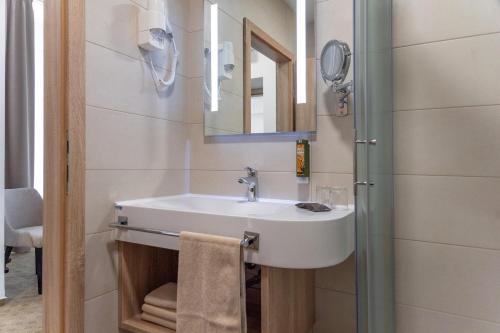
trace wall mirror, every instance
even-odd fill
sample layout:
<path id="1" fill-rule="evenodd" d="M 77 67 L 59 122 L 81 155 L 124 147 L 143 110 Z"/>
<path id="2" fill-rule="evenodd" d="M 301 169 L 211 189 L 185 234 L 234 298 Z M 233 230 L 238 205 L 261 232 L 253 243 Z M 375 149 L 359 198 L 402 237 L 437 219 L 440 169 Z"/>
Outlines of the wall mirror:
<path id="1" fill-rule="evenodd" d="M 299 132 L 316 132 L 316 45 L 314 0 L 204 0 L 204 76 L 203 80 L 205 136 Z"/>

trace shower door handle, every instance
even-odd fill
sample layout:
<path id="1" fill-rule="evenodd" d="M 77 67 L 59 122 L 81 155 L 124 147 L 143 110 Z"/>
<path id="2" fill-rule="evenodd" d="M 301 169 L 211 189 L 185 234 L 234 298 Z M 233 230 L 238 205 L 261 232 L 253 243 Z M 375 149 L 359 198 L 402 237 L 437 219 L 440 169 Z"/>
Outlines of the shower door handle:
<path id="1" fill-rule="evenodd" d="M 369 185 L 372 186 L 376 185 L 373 183 L 369 183 L 366 181 L 358 181 L 357 177 L 357 173 L 358 155 L 357 148 L 359 144 L 367 145 L 374 145 L 378 144 L 376 139 L 366 140 L 361 140 L 355 139 L 354 142 L 354 146 L 353 171 L 353 175 L 354 195 L 357 195 L 357 187 L 360 186 L 365 186 Z"/>
<path id="2" fill-rule="evenodd" d="M 367 186 L 368 184 L 368 182 L 355 182 L 354 185 L 357 186 Z M 374 186 L 376 184 L 372 183 L 369 183 L 370 186 Z"/>
<path id="3" fill-rule="evenodd" d="M 355 140 L 355 144 L 366 144 L 375 145 L 377 144 L 377 140 L 375 139 L 371 139 L 373 140 Z"/>

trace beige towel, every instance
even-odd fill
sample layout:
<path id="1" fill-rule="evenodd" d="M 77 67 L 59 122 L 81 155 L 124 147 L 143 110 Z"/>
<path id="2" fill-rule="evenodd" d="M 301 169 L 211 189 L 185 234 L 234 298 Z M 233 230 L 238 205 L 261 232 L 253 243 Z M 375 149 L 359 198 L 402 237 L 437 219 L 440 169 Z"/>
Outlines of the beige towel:
<path id="1" fill-rule="evenodd" d="M 168 283 L 154 290 L 148 294 L 145 298 L 145 303 L 155 306 L 168 309 L 177 309 L 177 284 L 173 283 Z"/>
<path id="2" fill-rule="evenodd" d="M 178 281 L 177 316 L 177 332 L 182 333 L 246 333 L 246 318 L 243 253 L 240 244 L 240 240 L 231 238 L 182 232 L 181 236 Z"/>
<path id="3" fill-rule="evenodd" d="M 176 322 L 177 320 L 177 315 L 175 310 L 171 310 L 154 306 L 147 304 L 143 304 L 142 309 L 143 312 L 160 318 L 166 320 L 173 321 L 171 322 Z"/>
<path id="4" fill-rule="evenodd" d="M 176 329 L 176 323 L 171 321 L 160 318 L 146 313 L 142 313 L 141 315 L 141 319 L 167 328 L 171 329 L 175 331 Z"/>

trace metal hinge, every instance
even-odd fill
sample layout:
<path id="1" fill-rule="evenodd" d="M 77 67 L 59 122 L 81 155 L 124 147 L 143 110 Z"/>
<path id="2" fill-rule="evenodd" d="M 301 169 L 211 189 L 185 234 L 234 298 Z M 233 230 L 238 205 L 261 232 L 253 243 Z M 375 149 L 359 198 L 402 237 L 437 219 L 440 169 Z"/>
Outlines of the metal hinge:
<path id="1" fill-rule="evenodd" d="M 70 152 L 69 131 L 66 131 L 66 173 L 66 191 L 68 195 L 70 191 L 69 178 L 70 177 L 69 174 L 70 170 L 69 165 Z"/>

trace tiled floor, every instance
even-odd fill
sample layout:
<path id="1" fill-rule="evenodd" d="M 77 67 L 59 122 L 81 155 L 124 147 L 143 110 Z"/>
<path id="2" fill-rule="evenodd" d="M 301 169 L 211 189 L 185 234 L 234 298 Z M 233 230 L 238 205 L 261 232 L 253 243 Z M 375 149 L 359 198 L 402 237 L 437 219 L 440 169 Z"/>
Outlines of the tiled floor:
<path id="1" fill-rule="evenodd" d="M 12 253 L 12 262 L 8 265 L 10 272 L 5 275 L 6 293 L 8 298 L 4 304 L 0 308 L 0 333 L 37 333 L 42 332 L 42 297 L 37 294 L 37 285 L 35 271 L 35 260 L 34 251 L 20 254 Z"/>

